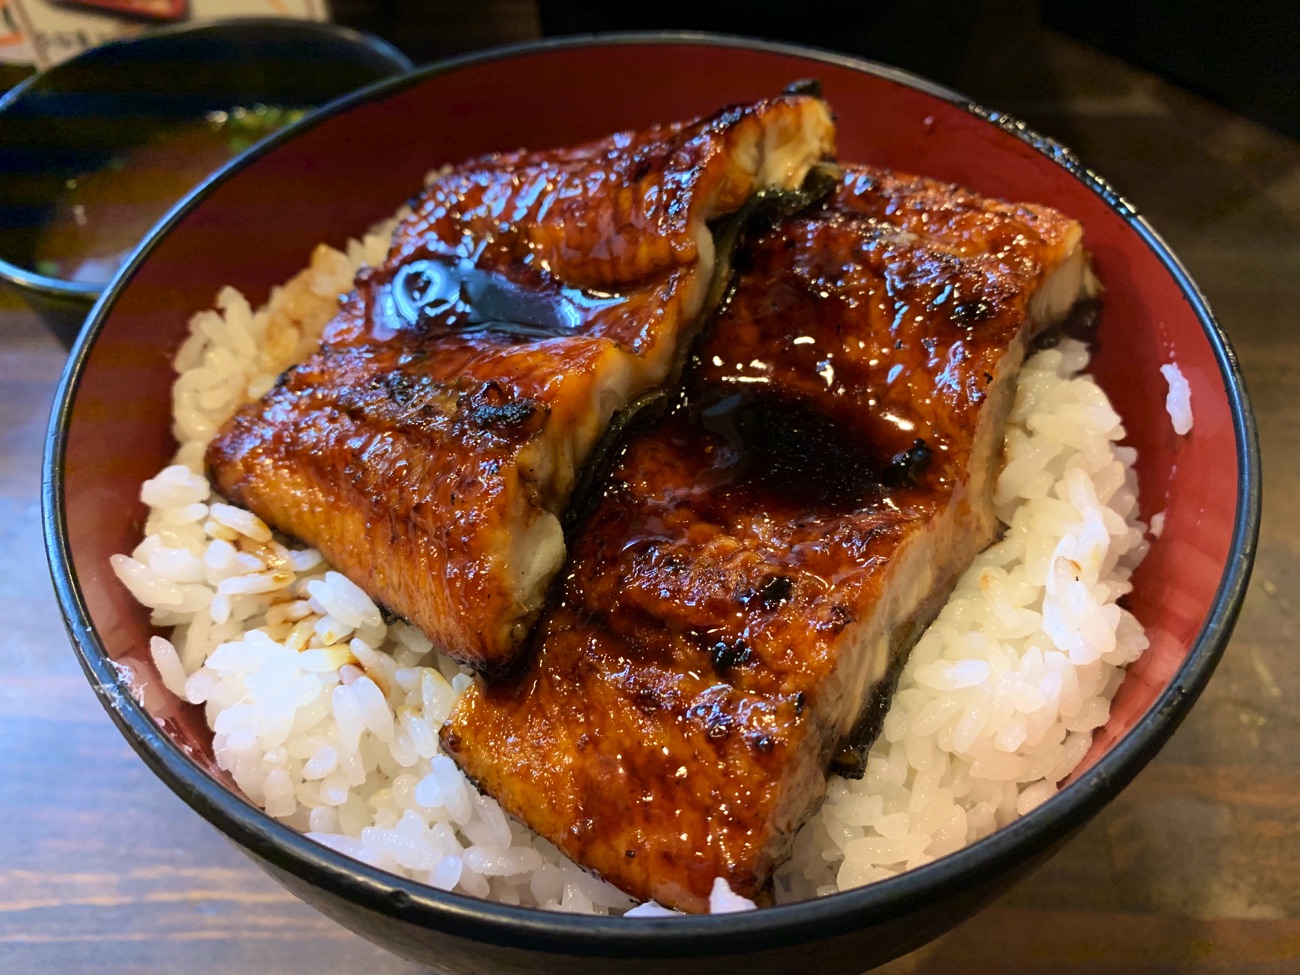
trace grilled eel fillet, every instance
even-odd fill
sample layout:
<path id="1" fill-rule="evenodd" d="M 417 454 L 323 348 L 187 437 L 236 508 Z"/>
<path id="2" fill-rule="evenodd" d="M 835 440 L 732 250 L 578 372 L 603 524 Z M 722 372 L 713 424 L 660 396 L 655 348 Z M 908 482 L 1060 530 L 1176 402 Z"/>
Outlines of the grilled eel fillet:
<path id="1" fill-rule="evenodd" d="M 361 271 L 316 354 L 286 373 L 261 400 L 244 406 L 218 433 L 205 457 L 217 491 L 312 546 L 386 608 L 412 621 L 449 654 L 481 671 L 500 671 L 511 664 L 566 554 L 561 521 L 581 467 L 617 412 L 645 390 L 673 381 L 702 314 L 718 260 L 709 224 L 741 209 L 757 192 L 798 188 L 812 166 L 833 152 L 833 127 L 826 104 L 814 97 L 788 95 L 682 123 L 623 133 L 575 148 L 485 156 L 454 168 L 431 183 L 396 230 L 384 265 Z"/>
<path id="2" fill-rule="evenodd" d="M 441 731 L 444 746 L 468 775 L 512 813 L 575 859 L 632 895 L 686 911 L 705 911 L 715 876 L 749 898 L 760 893 L 822 795 L 831 754 L 861 720 L 891 664 L 938 609 L 958 574 L 996 533 L 991 501 L 1009 403 L 1029 339 L 1093 287 L 1076 223 L 1043 206 L 1003 204 L 943 183 L 859 167 L 849 169 L 832 202 L 820 212 L 788 220 L 736 257 L 740 271 L 734 295 L 704 343 L 687 384 L 687 405 L 633 442 L 571 554 L 570 573 L 557 604 L 542 617 L 530 666 L 510 682 L 473 685 Z"/>

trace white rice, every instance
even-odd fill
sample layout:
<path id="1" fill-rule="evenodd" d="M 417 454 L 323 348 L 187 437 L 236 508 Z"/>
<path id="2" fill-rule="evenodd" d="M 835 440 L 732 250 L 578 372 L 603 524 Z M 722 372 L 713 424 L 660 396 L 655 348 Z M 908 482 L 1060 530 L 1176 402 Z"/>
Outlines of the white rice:
<path id="1" fill-rule="evenodd" d="M 1152 515 L 1149 530 L 1149 534 L 1156 539 L 1160 538 L 1163 533 L 1166 515 L 1163 510 Z"/>
<path id="2" fill-rule="evenodd" d="M 443 889 L 546 909 L 651 916 L 665 912 L 656 904 L 641 905 L 582 870 L 475 790 L 439 747 L 437 731 L 471 678 L 410 624 L 385 624 L 373 600 L 314 553 L 278 540 L 261 520 L 214 495 L 201 472 L 206 443 L 239 404 L 268 390 L 279 373 L 309 352 L 360 264 L 384 258 L 391 223 L 341 251 L 318 247 L 310 268 L 281 288 L 257 312 L 232 288 L 219 293 L 216 310 L 197 314 L 177 358 L 174 397 L 176 461 L 141 487 L 150 514 L 140 546 L 111 560 L 118 576 L 172 639 L 153 638 L 149 651 L 166 688 L 205 709 L 217 761 L 251 801 L 319 842 L 366 863 Z M 1085 373 L 1087 350 L 1072 342 L 1035 356 L 1025 368 L 1007 435 L 1007 464 L 996 493 L 1007 536 L 978 559 L 912 655 L 862 781 L 832 778 L 826 803 L 797 837 L 795 855 L 775 879 L 776 900 L 784 902 L 865 884 L 945 855 L 992 832 L 1046 800 L 1082 759 L 1128 664 L 1147 646 L 1139 623 L 1116 603 L 1146 546 L 1137 514 L 1133 449 L 1117 446 L 1125 432 L 1101 389 Z M 719 878 L 709 902 L 713 912 L 753 909 Z"/>
<path id="3" fill-rule="evenodd" d="M 1167 381 L 1169 388 L 1166 399 L 1166 409 L 1170 416 L 1176 435 L 1186 435 L 1192 429 L 1193 423 L 1191 404 L 1190 386 L 1177 364 L 1171 362 L 1160 367 L 1160 371 Z"/>

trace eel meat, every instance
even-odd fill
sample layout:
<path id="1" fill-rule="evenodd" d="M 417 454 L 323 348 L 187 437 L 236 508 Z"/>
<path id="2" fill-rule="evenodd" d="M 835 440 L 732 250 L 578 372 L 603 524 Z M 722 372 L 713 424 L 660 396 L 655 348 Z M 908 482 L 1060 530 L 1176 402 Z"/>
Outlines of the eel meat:
<path id="1" fill-rule="evenodd" d="M 621 428 L 618 419 L 657 390 L 676 386 L 687 349 L 728 278 L 726 223 L 757 200 L 789 194 L 791 206 L 802 205 L 804 179 L 834 153 L 834 130 L 827 104 L 813 95 L 791 93 L 686 122 L 621 133 L 574 148 L 487 155 L 453 168 L 432 180 L 397 227 L 384 264 L 362 270 L 325 332 L 320 350 L 286 372 L 264 397 L 241 408 L 212 441 L 205 460 L 217 491 L 314 548 L 388 610 L 415 623 L 444 651 L 481 672 L 502 673 L 514 663 L 565 555 L 564 522 L 581 475 L 604 437 Z"/>
<path id="2" fill-rule="evenodd" d="M 705 911 L 716 876 L 746 897 L 759 896 L 789 852 L 795 833 L 824 795 L 828 768 L 845 742 L 860 744 L 911 644 L 945 600 L 956 578 L 998 531 L 991 499 L 1001 460 L 1003 430 L 1017 374 L 1031 341 L 1094 289 L 1077 223 L 1046 207 L 998 202 L 946 183 L 848 165 L 832 198 L 817 210 L 787 218 L 737 253 L 735 290 L 697 350 L 680 407 L 631 441 L 572 549 L 562 588 L 539 622 L 526 666 L 509 680 L 476 683 L 461 697 L 441 732 L 444 746 L 471 779 L 563 852 L 633 896 L 687 912 Z"/>

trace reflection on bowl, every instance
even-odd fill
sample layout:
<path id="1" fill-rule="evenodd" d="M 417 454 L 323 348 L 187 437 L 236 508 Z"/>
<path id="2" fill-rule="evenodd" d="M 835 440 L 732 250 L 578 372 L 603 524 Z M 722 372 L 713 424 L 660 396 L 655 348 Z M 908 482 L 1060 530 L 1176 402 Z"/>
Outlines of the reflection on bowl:
<path id="1" fill-rule="evenodd" d="M 296 114 L 377 80 L 410 69 L 410 61 L 381 40 L 328 24 L 278 19 L 244 19 L 163 30 L 96 48 L 31 78 L 0 99 L 0 143 L 7 149 L 0 163 L 0 279 L 17 289 L 68 345 L 105 284 L 156 221 L 202 179 L 267 134 L 296 120 Z"/>
<path id="2" fill-rule="evenodd" d="M 1124 787 L 1172 733 L 1213 671 L 1244 595 L 1259 516 L 1259 466 L 1251 413 L 1228 345 L 1193 283 L 1156 235 L 1113 190 L 1057 146 L 917 78 L 839 56 L 727 38 L 632 35 L 526 45 L 449 61 L 344 100 L 242 159 L 187 202 L 127 265 L 78 344 L 61 387 L 47 453 L 46 530 L 56 587 L 83 665 L 124 735 L 163 780 L 289 888 L 345 925 L 400 954 L 451 972 L 646 972 L 786 972 L 810 966 L 830 974 L 859 972 L 915 947 L 969 916 L 1047 856 Z M 628 920 L 534 911 L 436 890 L 336 854 L 265 815 L 238 795 L 216 765 L 203 714 L 163 696 L 149 653 L 150 619 L 106 569 L 110 555 L 131 550 L 140 536 L 139 486 L 170 459 L 170 361 L 193 310 L 208 307 L 218 287 L 232 283 L 256 304 L 303 265 L 318 241 L 339 245 L 395 209 L 433 167 L 495 150 L 567 144 L 762 97 L 806 77 L 817 77 L 840 117 L 840 156 L 970 185 L 984 194 L 1049 204 L 1080 220 L 1105 294 L 1092 370 L 1123 418 L 1143 489 L 1143 518 L 1164 511 L 1164 532 L 1134 577 L 1129 608 L 1144 624 L 1152 646 L 1128 674 L 1083 766 L 1055 797 L 987 839 L 896 877 L 824 898 L 734 915 Z M 1172 435 L 1158 368 L 1173 359 L 1189 381 L 1197 422 L 1187 438 Z M 145 684 L 141 704 L 123 674 Z M 572 98 L 574 79 L 582 79 L 583 99 Z"/>

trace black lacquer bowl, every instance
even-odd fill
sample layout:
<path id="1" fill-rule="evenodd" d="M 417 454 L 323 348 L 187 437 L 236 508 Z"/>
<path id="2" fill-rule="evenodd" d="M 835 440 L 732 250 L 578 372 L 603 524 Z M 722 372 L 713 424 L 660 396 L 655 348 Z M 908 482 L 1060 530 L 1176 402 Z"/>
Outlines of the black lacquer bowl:
<path id="1" fill-rule="evenodd" d="M 86 672 L 123 734 L 164 782 L 288 887 L 343 924 L 398 953 L 449 973 L 719 973 L 860 972 L 918 946 L 969 916 L 1038 863 L 1117 794 L 1166 741 L 1204 686 L 1230 634 L 1249 576 L 1259 518 L 1259 465 L 1253 420 L 1233 354 L 1198 290 L 1166 246 L 1128 204 L 1061 147 L 925 81 L 879 66 L 809 50 L 711 36 L 627 35 L 523 45 L 449 61 L 363 91 L 282 133 L 204 187 L 154 235 L 105 296 L 73 352 L 51 423 L 43 499 L 50 559 L 66 621 Z M 565 144 L 764 96 L 807 76 L 819 78 L 839 117 L 841 157 L 963 182 L 988 195 L 1047 203 L 1080 220 L 1105 293 L 1093 370 L 1120 412 L 1139 457 L 1144 517 L 1165 511 L 1165 531 L 1136 575 L 1130 608 L 1145 624 L 1152 647 L 1131 669 L 1084 765 L 1054 798 L 989 839 L 896 878 L 822 899 L 735 915 L 639 919 L 574 916 L 505 906 L 431 889 L 342 857 L 269 818 L 230 788 L 216 769 L 202 715 L 162 694 L 148 655 L 149 616 L 112 577 L 108 556 L 135 546 L 143 519 L 138 486 L 169 459 L 169 363 L 193 310 L 208 306 L 220 284 L 235 284 L 256 303 L 303 265 L 316 241 L 341 242 L 397 208 L 433 166 L 492 150 Z M 1173 436 L 1158 367 L 1173 358 L 1190 382 L 1196 418 L 1190 437 Z"/>

